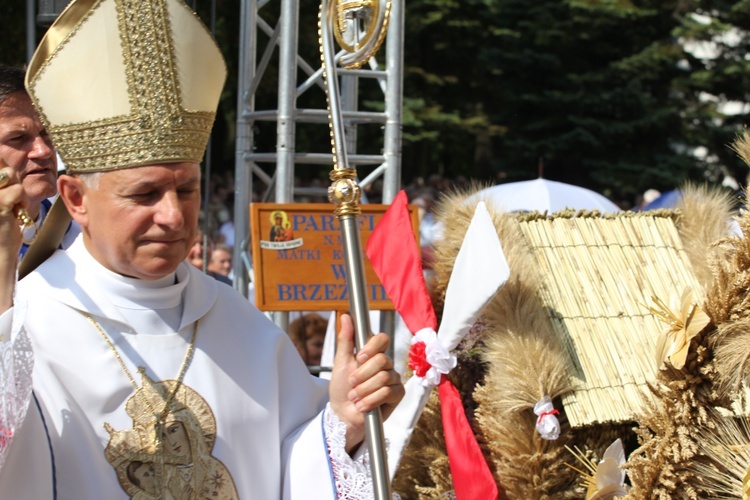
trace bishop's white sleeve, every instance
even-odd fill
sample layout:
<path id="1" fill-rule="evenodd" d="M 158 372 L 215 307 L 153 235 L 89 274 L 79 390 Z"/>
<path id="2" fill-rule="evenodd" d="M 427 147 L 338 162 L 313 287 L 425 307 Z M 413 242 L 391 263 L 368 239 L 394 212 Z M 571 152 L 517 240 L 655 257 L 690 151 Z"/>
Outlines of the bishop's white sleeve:
<path id="1" fill-rule="evenodd" d="M 330 459 L 330 465 L 339 499 L 366 500 L 374 498 L 374 490 L 367 446 L 364 442 L 352 458 L 346 451 L 346 425 L 340 421 L 328 405 L 323 416 L 326 441 Z"/>
<path id="2" fill-rule="evenodd" d="M 0 498 L 52 498 L 54 489 L 51 459 L 44 424 L 40 411 L 32 401 L 32 373 L 33 363 L 32 348 L 26 332 L 21 328 L 23 308 L 17 306 L 0 315 Z"/>
<path id="3" fill-rule="evenodd" d="M 374 496 L 369 457 L 363 445 L 354 457 L 350 457 L 345 448 L 346 442 L 346 425 L 339 421 L 328 404 L 326 409 L 311 422 L 297 430 L 288 442 L 294 444 L 285 451 L 290 454 L 288 461 L 288 467 L 285 473 L 285 499 L 326 499 L 371 500 Z M 310 456 L 327 457 L 327 460 L 310 460 Z"/>
<path id="4" fill-rule="evenodd" d="M 318 416 L 299 428 L 286 439 L 282 445 L 282 452 L 286 466 L 284 472 L 282 495 L 283 500 L 329 500 L 338 498 L 328 456 L 328 452 L 323 427 L 323 411 Z"/>
<path id="5" fill-rule="evenodd" d="M 33 359 L 31 346 L 28 336 L 19 326 L 14 330 L 14 325 L 20 325 L 22 321 L 14 320 L 14 315 L 18 315 L 17 308 L 12 308 L 0 315 L 0 470 L 2 469 L 10 450 L 13 438 L 21 427 L 27 412 L 31 395 Z"/>
<path id="6" fill-rule="evenodd" d="M 328 381 L 310 376 L 288 336 L 282 332 L 282 340 L 278 348 L 278 372 L 282 397 L 280 415 L 282 422 L 282 499 L 287 500 L 370 500 L 374 497 L 371 471 L 366 446 L 362 445 L 353 458 L 346 451 L 346 425 L 339 420 L 328 404 Z M 308 419 L 302 422 L 299 415 L 308 415 Z M 285 416 L 293 418 L 288 422 Z"/>

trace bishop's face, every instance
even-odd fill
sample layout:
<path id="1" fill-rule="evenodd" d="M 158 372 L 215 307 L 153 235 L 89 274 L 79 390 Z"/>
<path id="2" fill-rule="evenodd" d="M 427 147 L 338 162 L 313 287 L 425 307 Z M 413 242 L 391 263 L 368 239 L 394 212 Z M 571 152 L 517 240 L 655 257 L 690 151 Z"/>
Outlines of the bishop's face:
<path id="1" fill-rule="evenodd" d="M 200 208 L 200 168 L 195 162 L 143 166 L 102 173 L 97 185 L 88 185 L 80 179 L 74 179 L 81 194 L 80 199 L 72 201 L 74 208 L 68 207 L 75 220 L 81 225 L 87 249 L 102 265 L 121 275 L 143 279 L 158 279 L 172 272 L 185 258 L 196 237 L 198 215 Z"/>

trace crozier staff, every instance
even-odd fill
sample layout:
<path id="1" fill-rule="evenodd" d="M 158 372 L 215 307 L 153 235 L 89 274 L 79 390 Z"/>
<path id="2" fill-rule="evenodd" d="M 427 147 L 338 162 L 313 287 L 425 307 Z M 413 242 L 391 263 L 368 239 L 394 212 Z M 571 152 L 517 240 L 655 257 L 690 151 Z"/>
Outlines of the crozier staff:
<path id="1" fill-rule="evenodd" d="M 0 366 L 16 383 L 4 387 L 0 409 L 29 408 L 25 417 L 0 423 L 0 498 L 53 498 L 99 499 L 104 498 L 337 498 L 372 498 L 368 467 L 358 453 L 364 434 L 364 413 L 378 407 L 387 415 L 403 396 L 403 387 L 386 354 L 387 335 L 376 335 L 354 356 L 352 323 L 344 316 L 331 384 L 309 375 L 290 339 L 242 297 L 184 261 L 195 235 L 200 204 L 200 168 L 225 76 L 224 60 L 210 35 L 191 10 L 178 0 L 76 0 L 57 18 L 30 64 L 26 86 L 68 170 L 58 181 L 60 198 L 83 232 L 67 251 L 59 250 L 19 283 L 13 283 L 20 236 L 16 212 L 28 203 L 14 172 L 0 191 L 0 348 L 18 353 L 12 364 Z M 29 406 L 24 388 L 31 368 L 27 338 L 33 351 L 33 401 Z"/>

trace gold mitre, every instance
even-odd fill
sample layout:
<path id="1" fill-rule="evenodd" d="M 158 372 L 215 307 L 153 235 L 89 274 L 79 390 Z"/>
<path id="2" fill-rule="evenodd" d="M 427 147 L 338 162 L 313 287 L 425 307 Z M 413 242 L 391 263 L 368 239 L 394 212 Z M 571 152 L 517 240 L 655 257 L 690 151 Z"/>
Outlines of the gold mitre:
<path id="1" fill-rule="evenodd" d="M 69 172 L 105 171 L 158 163 L 200 162 L 203 158 L 226 75 L 226 66 L 218 46 L 200 19 L 180 0 L 74 0 L 60 15 L 45 35 L 31 60 L 26 76 L 26 87 L 53 141 Z"/>

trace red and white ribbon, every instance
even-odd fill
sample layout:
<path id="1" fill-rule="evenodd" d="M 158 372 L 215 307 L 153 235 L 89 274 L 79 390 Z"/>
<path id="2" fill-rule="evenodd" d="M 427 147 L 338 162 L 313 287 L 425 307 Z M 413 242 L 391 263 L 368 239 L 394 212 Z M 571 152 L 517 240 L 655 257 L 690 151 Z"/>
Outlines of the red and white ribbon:
<path id="1" fill-rule="evenodd" d="M 440 399 L 444 433 L 455 493 L 458 500 L 489 500 L 498 498 L 500 492 L 473 433 L 457 390 L 445 375 L 456 366 L 456 357 L 452 353 L 476 321 L 485 305 L 509 277 L 510 272 L 492 220 L 483 202 L 479 203 L 457 256 L 446 291 L 442 320 L 439 329 L 426 285 L 408 211 L 406 196 L 402 190 L 397 196 L 371 235 L 367 245 L 367 254 L 375 271 L 409 330 L 416 334 L 411 346 L 410 365 L 416 374 L 405 383 L 406 395 L 384 424 L 385 435 L 389 442 L 388 459 L 391 478 L 395 473 L 399 462 L 433 387 L 437 385 Z"/>

